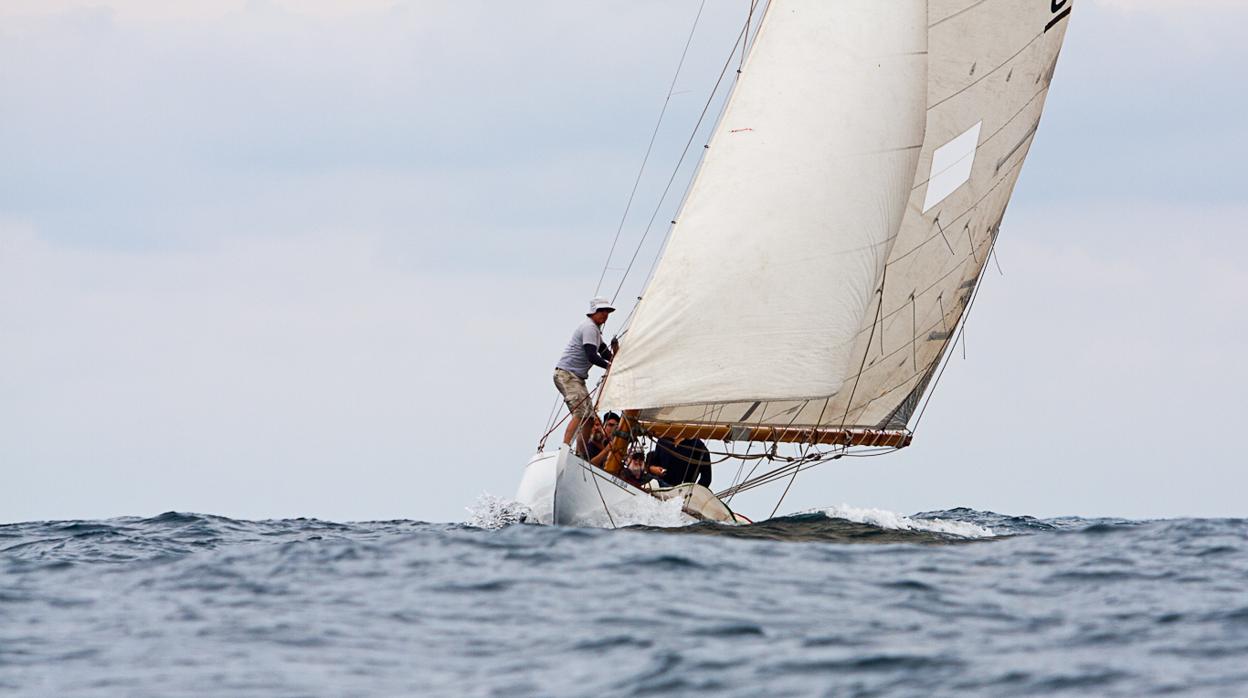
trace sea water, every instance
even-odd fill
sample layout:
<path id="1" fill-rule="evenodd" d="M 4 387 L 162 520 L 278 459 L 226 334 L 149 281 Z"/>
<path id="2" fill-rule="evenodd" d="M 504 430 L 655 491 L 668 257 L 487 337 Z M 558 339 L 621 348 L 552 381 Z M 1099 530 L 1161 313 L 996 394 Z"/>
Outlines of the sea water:
<path id="1" fill-rule="evenodd" d="M 1248 522 L 1241 520 L 1034 519 L 961 509 L 908 515 L 842 506 L 739 527 L 641 525 L 613 531 L 523 524 L 523 512 L 507 501 L 484 499 L 467 523 L 252 521 L 185 513 L 94 521 L 34 522 L 0 526 L 0 694 L 28 696 L 647 696 L 1064 695 L 1077 696 L 1248 696 Z"/>

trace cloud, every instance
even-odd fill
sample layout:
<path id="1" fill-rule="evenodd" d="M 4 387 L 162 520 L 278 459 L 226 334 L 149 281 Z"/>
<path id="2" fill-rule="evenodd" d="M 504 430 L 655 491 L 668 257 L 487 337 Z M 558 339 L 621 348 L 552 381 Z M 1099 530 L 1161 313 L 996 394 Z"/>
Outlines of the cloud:
<path id="1" fill-rule="evenodd" d="M 1247 10 L 1240 0 L 1185 0 L 1179 4 L 1172 0 L 1093 0 L 1093 4 L 1123 12 L 1134 13 L 1157 13 L 1170 16 L 1197 13 L 1217 14 L 1224 13 L 1242 13 Z"/>
<path id="2" fill-rule="evenodd" d="M 0 63 L 20 67 L 0 75 L 6 108 L 0 115 L 0 146 L 7 154 L 0 176 L 0 212 L 40 221 L 41 234 L 78 243 L 120 246 L 184 245 L 215 236 L 351 228 L 402 239 L 414 228 L 450 230 L 486 216 L 531 230 L 611 212 L 592 226 L 611 229 L 618 214 L 680 45 L 679 31 L 654 32 L 647 21 L 684 15 L 692 7 L 660 8 L 605 21 L 610 9 L 587 4 L 555 12 L 556 2 L 531 5 L 397 5 L 333 21 L 292 20 L 265 4 L 250 4 L 217 19 L 138 23 L 102 16 L 96 22 L 62 14 L 16 20 L 0 30 Z M 654 165 L 665 167 L 701 101 L 691 92 L 673 99 L 668 123 L 682 125 L 661 138 Z M 722 56 L 719 50 L 691 59 L 687 74 L 703 78 Z M 728 28 L 722 18 L 705 24 L 708 47 Z M 537 14 L 522 37 L 513 30 L 529 10 Z M 673 60 L 635 62 L 634 51 Z"/>
<path id="3" fill-rule="evenodd" d="M 6 425 L 3 452 L 10 479 L 0 506 L 10 520 L 70 514 L 102 516 L 170 509 L 213 511 L 255 517 L 305 512 L 338 518 L 412 515 L 448 520 L 479 493 L 484 472 L 517 465 L 549 409 L 548 368 L 564 325 L 535 322 L 530 309 L 565 307 L 572 318 L 582 302 L 560 297 L 565 280 L 548 272 L 519 285 L 509 275 L 412 272 L 393 265 L 371 240 L 354 237 L 234 240 L 210 250 L 139 252 L 93 250 L 49 243 L 22 225 L 0 229 L 0 323 L 7 337 L 0 345 L 0 420 Z M 56 501 L 23 493 L 57 491 Z"/>
<path id="4" fill-rule="evenodd" d="M 335 0 L 220 0 L 169 3 L 158 0 L 8 0 L 0 10 L 0 16 L 19 17 L 59 15 L 103 10 L 123 21 L 147 22 L 196 21 L 217 20 L 246 11 L 271 8 L 294 15 L 324 19 L 339 19 L 378 12 L 394 5 L 394 0 L 354 0 L 345 3 Z"/>
<path id="5" fill-rule="evenodd" d="M 595 283 L 698 3 L 281 3 L 32 2 L 4 2 L 0 27 L 0 308 L 0 459 L 14 476 L 0 496 L 0 510 L 15 518 L 132 514 L 179 508 L 243 516 L 298 515 L 456 519 L 482 489 L 508 495 L 555 397 L 548 370 Z M 1211 514 L 1233 511 L 1229 447 L 1198 430 L 1243 419 L 1232 388 L 1246 379 L 1233 351 L 1245 338 L 1236 321 L 1248 282 L 1233 261 L 1248 253 L 1233 235 L 1246 212 L 1237 168 L 1248 153 L 1238 72 L 1246 49 L 1224 3 L 1183 4 L 1175 17 L 1159 3 L 1080 3 L 1040 131 L 1007 219 L 1000 254 L 1006 277 L 990 277 L 969 329 L 968 362 L 957 359 L 939 388 L 915 447 L 873 468 L 818 470 L 785 501 L 793 509 L 827 506 L 834 497 L 902 511 L 966 504 L 1028 513 Z M 710 3 L 619 248 L 631 254 L 738 28 L 738 6 Z M 1176 495 L 1172 483 L 1178 458 L 1200 484 Z M 637 262 L 645 269 L 663 232 L 661 224 Z"/>

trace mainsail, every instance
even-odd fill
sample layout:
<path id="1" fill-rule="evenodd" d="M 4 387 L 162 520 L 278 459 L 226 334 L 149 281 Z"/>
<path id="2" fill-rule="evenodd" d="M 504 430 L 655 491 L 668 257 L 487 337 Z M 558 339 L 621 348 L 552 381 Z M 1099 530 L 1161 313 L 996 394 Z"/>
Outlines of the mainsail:
<path id="1" fill-rule="evenodd" d="M 649 284 L 635 311 L 620 355 L 609 374 L 600 405 L 637 411 L 645 423 L 727 427 L 703 437 L 811 441 L 812 429 L 904 431 L 954 336 L 993 248 L 1002 218 L 1039 121 L 1065 31 L 1072 0 L 771 0 L 741 74 Z"/>

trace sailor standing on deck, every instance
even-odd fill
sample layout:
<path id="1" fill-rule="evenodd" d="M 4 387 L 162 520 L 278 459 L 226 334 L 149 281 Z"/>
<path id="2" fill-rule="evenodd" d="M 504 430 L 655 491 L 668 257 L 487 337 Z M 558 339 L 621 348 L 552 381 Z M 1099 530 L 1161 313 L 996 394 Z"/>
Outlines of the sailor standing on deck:
<path id="1" fill-rule="evenodd" d="M 592 365 L 607 369 L 619 345 L 614 339 L 610 348 L 602 341 L 601 327 L 615 309 L 608 299 L 599 297 L 592 300 L 587 318 L 574 332 L 557 364 L 554 374 L 554 382 L 569 408 L 571 417 L 562 442 L 569 446 L 579 427 L 582 432 L 581 444 L 587 444 L 593 424 L 594 406 L 586 385 L 586 380 Z"/>

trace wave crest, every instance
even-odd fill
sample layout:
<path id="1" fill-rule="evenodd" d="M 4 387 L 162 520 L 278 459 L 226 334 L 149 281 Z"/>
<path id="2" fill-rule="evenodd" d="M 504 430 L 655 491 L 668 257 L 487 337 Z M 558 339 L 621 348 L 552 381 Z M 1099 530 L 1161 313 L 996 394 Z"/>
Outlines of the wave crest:
<path id="1" fill-rule="evenodd" d="M 905 531 L 918 531 L 969 538 L 990 538 L 996 535 L 991 528 L 970 522 L 939 518 L 915 518 L 887 510 L 868 508 L 861 508 L 843 505 L 802 512 L 806 514 L 821 514 L 829 518 L 838 519 L 874 526 L 878 528 Z"/>
<path id="2" fill-rule="evenodd" d="M 528 507 L 516 501 L 496 496 L 483 492 L 472 505 L 466 508 L 469 513 L 469 518 L 465 523 L 469 526 L 490 530 L 498 529 L 517 524 L 524 523 L 530 520 L 532 513 Z"/>

